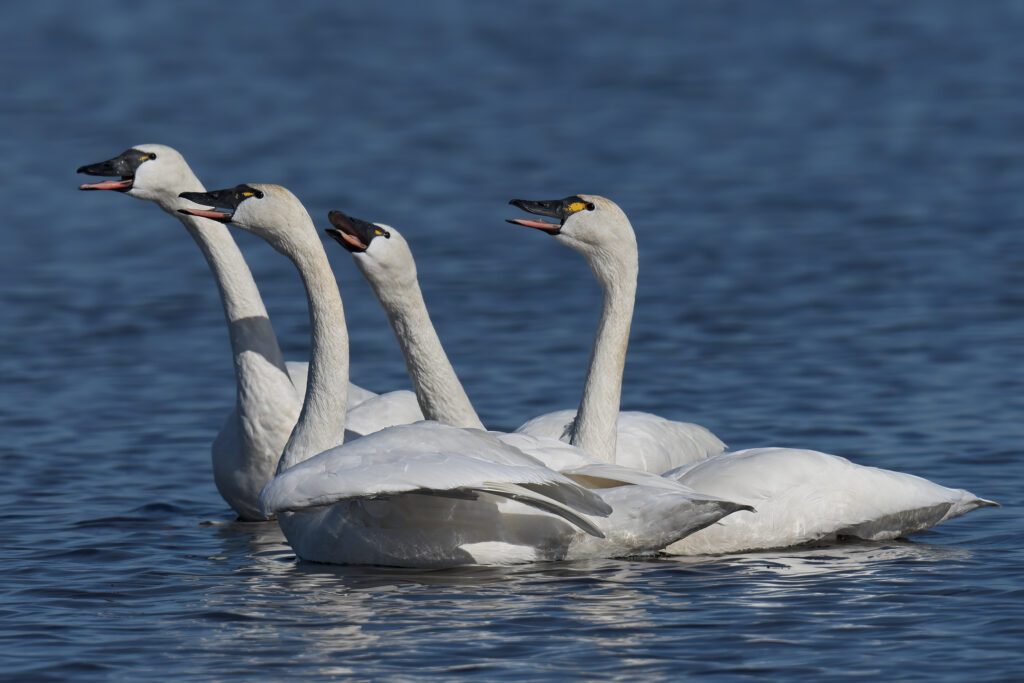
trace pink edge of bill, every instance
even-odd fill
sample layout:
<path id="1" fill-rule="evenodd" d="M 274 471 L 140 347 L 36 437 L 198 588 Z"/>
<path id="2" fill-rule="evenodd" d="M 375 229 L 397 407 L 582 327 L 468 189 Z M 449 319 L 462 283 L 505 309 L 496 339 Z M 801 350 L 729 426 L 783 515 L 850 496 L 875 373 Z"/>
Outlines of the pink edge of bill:
<path id="1" fill-rule="evenodd" d="M 522 226 L 536 228 L 544 230 L 550 230 L 559 227 L 558 224 L 549 221 L 529 219 L 510 219 L 515 223 L 522 225 Z"/>
<path id="2" fill-rule="evenodd" d="M 79 189 L 84 190 L 118 190 L 131 188 L 132 184 L 132 179 L 126 180 L 107 180 L 96 183 L 92 183 L 82 184 Z"/>
<path id="3" fill-rule="evenodd" d="M 203 217 L 215 220 L 220 220 L 226 217 L 230 217 L 231 214 L 224 212 L 213 211 L 198 209 L 183 209 L 188 213 L 196 216 Z"/>

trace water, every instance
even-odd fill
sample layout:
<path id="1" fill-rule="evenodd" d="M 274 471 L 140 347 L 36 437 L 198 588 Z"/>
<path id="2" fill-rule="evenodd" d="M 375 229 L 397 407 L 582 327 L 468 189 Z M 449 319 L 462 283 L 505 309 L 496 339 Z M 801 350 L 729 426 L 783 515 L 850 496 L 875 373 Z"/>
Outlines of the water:
<path id="1" fill-rule="evenodd" d="M 309 7 L 302 3 L 128 5 L 97 0 L 86 5 L 24 3 L 8 8 L 0 33 L 4 94 L 0 104 L 0 159 L 4 159 L 0 361 L 3 482 L 0 486 L 0 671 L 4 678 L 36 680 L 330 678 L 630 679 L 817 680 L 842 678 L 1007 681 L 1024 677 L 1024 530 L 1020 521 L 1024 424 L 1024 43 L 1024 13 L 1016 3 L 588 3 L 413 3 Z M 424 293 L 445 345 L 486 424 L 503 429 L 577 401 L 600 295 L 582 258 L 542 236 L 506 225 L 511 197 L 553 198 L 584 191 L 613 197 L 629 213 L 640 238 L 641 278 L 623 405 L 705 424 L 735 448 L 771 444 L 811 447 L 931 478 L 1003 502 L 904 541 L 722 557 L 592 562 L 425 572 L 298 563 L 273 524 L 237 524 L 213 488 L 207 448 L 234 396 L 220 303 L 202 257 L 177 223 L 150 204 L 109 193 L 78 193 L 74 169 L 146 141 L 180 148 L 209 188 L 272 181 L 292 188 L 321 222 L 331 207 L 400 227 L 415 249 Z M 346 298 L 354 380 L 375 390 L 408 386 L 401 360 L 377 304 L 342 250 L 327 245 Z M 298 278 L 283 259 L 255 238 L 239 234 L 288 358 L 303 358 L 307 331 Z"/>

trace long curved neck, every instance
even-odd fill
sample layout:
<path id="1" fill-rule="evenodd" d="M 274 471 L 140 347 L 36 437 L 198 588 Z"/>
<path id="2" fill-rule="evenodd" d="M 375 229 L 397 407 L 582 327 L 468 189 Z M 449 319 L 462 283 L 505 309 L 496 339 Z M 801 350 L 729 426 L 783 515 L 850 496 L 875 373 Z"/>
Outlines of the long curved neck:
<path id="1" fill-rule="evenodd" d="M 635 299 L 638 268 L 635 250 L 616 258 L 603 258 L 589 259 L 591 267 L 601 284 L 603 293 L 602 307 L 581 400 L 570 434 L 570 442 L 602 460 L 615 461 L 618 416 L 620 405 L 622 380 Z"/>
<path id="2" fill-rule="evenodd" d="M 290 421 L 298 410 L 301 397 L 295 390 L 287 371 L 278 340 L 253 277 L 227 226 L 204 218 L 178 213 L 177 209 L 192 204 L 178 197 L 178 191 L 206 191 L 188 166 L 180 170 L 181 182 L 155 200 L 158 204 L 181 221 L 204 255 L 218 288 L 227 324 L 236 383 L 236 413 L 240 423 L 237 431 L 240 441 L 240 453 L 255 457 L 268 449 L 276 456 L 283 444 L 284 434 L 279 425 Z"/>
<path id="3" fill-rule="evenodd" d="M 414 277 L 410 283 L 397 287 L 392 283 L 381 283 L 367 274 L 367 279 L 384 310 L 400 346 L 419 405 L 426 419 L 465 428 L 486 429 L 472 405 L 447 356 L 429 316 L 419 285 Z"/>
<path id="4" fill-rule="evenodd" d="M 325 253 L 317 241 L 315 246 L 289 256 L 300 272 L 307 294 L 311 328 L 310 361 L 307 389 L 300 416 L 282 455 L 278 468 L 281 472 L 317 454 L 342 443 L 344 435 L 349 369 L 349 343 L 341 296 Z"/>
<path id="5" fill-rule="evenodd" d="M 283 356 L 258 289 L 242 254 L 226 226 L 207 219 L 178 213 L 177 209 L 188 203 L 174 196 L 159 200 L 160 207 L 180 219 L 201 250 L 208 263 L 217 284 L 229 329 L 229 336 L 236 367 L 236 373 L 244 373 L 245 369 L 239 361 L 244 352 L 255 352 L 287 377 Z M 188 183 L 188 190 L 205 191 L 202 185 L 193 175 L 194 182 Z"/>

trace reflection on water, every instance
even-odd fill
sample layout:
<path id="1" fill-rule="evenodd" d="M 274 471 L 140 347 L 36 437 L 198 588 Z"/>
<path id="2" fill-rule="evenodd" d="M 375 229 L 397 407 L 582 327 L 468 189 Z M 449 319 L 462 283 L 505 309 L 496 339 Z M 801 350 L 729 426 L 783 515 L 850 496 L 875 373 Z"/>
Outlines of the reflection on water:
<path id="1" fill-rule="evenodd" d="M 249 651 L 244 643 L 277 642 L 281 652 L 298 647 L 307 670 L 322 675 L 347 675 L 355 671 L 385 675 L 413 666 L 427 672 L 454 675 L 471 661 L 484 671 L 572 671 L 585 640 L 588 664 L 598 676 L 618 669 L 624 660 L 650 674 L 666 673 L 665 652 L 723 653 L 720 635 L 726 629 L 752 648 L 793 648 L 804 654 L 855 631 L 859 638 L 884 638 L 893 621 L 878 616 L 907 601 L 903 593 L 941 589 L 942 577 L 929 581 L 929 573 L 944 575 L 974 561 L 969 550 L 913 542 L 843 543 L 832 546 L 714 557 L 669 557 L 640 561 L 600 560 L 493 568 L 475 567 L 435 570 L 329 566 L 297 561 L 274 523 L 228 523 L 204 527 L 220 547 L 210 562 L 228 563 L 234 589 L 224 594 L 204 593 L 194 618 L 204 624 L 204 647 L 233 652 L 240 671 L 259 666 L 274 650 Z M 729 657 L 723 657 L 707 671 L 741 671 Z M 928 615 L 902 608 L 896 621 L 909 624 Z M 242 586 L 246 597 L 240 604 L 235 593 Z"/>

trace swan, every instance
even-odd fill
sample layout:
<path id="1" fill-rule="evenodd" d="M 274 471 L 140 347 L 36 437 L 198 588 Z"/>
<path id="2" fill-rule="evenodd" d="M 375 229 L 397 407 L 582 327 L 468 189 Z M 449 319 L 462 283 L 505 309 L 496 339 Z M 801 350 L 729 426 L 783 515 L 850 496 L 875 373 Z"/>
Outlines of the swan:
<path id="1" fill-rule="evenodd" d="M 398 230 L 388 225 L 371 223 L 350 217 L 337 209 L 327 215 L 333 227 L 324 231 L 350 252 L 356 265 L 367 281 L 383 309 L 400 347 L 423 417 L 458 427 L 485 429 L 455 372 L 431 321 L 418 283 L 416 265 L 407 242 Z"/>
<path id="2" fill-rule="evenodd" d="M 266 514 L 276 514 L 286 537 L 299 557 L 319 562 L 427 567 L 473 563 L 490 564 L 652 553 L 690 532 L 740 508 L 727 501 L 693 494 L 658 476 L 645 506 L 630 505 L 627 499 L 634 485 L 608 477 L 602 482 L 596 472 L 575 475 L 589 482 L 590 489 L 489 433 L 430 421 L 392 427 L 340 446 L 346 421 L 345 394 L 331 389 L 348 380 L 348 341 L 341 298 L 310 218 L 298 200 L 286 189 L 272 185 L 240 185 L 233 189 L 183 195 L 194 202 L 216 208 L 211 210 L 183 209 L 189 213 L 234 225 L 262 237 L 297 266 L 306 288 L 311 320 L 311 361 L 306 395 L 298 422 L 282 454 L 277 476 L 264 488 L 259 501 Z"/>
<path id="3" fill-rule="evenodd" d="M 666 471 L 663 476 L 708 494 L 747 504 L 758 510 L 756 515 L 741 511 L 672 544 L 665 551 L 670 554 L 713 554 L 779 548 L 851 536 L 868 540 L 888 540 L 913 534 L 980 507 L 998 505 L 961 489 L 950 489 L 913 475 L 858 465 L 844 458 L 815 451 L 790 448 L 757 448 L 713 455 Z M 635 282 L 635 274 L 612 267 L 618 253 L 635 254 L 635 238 L 625 214 L 609 199 L 581 194 L 556 201 L 531 202 L 515 200 L 511 203 L 533 213 L 560 219 L 558 224 L 535 219 L 515 222 L 546 231 L 586 255 L 604 288 L 615 287 L 614 279 L 628 277 Z M 602 400 L 605 419 L 619 403 L 605 395 Z M 628 328 L 628 320 L 610 324 Z M 613 315 L 627 315 L 625 307 Z M 617 283 L 631 289 L 630 283 Z"/>
<path id="4" fill-rule="evenodd" d="M 518 428 L 516 432 L 561 438 L 606 461 L 658 473 L 722 452 L 726 446 L 707 429 L 698 425 L 671 420 L 641 411 L 620 411 L 621 384 L 634 305 L 638 269 L 636 239 L 627 217 L 614 203 L 599 197 L 572 197 L 565 200 L 537 202 L 512 200 L 513 205 L 535 214 L 560 217 L 575 214 L 587 216 L 586 229 L 577 228 L 579 221 L 560 225 L 541 220 L 507 219 L 512 223 L 543 230 L 584 255 L 601 286 L 603 293 L 602 308 L 581 400 L 577 411 L 561 410 L 535 417 Z"/>
<path id="5" fill-rule="evenodd" d="M 166 145 L 148 144 L 134 146 L 114 158 L 77 168 L 79 173 L 117 178 L 80 185 L 81 190 L 112 190 L 155 202 L 160 208 L 180 219 L 205 256 L 217 284 L 226 316 L 237 384 L 236 401 L 211 447 L 214 481 L 221 496 L 243 520 L 263 520 L 258 504 L 258 494 L 273 476 L 281 453 L 298 416 L 306 381 L 307 363 L 285 362 L 261 296 L 242 255 L 226 227 L 208 219 L 176 212 L 192 204 L 178 197 L 181 192 L 205 189 L 179 152 Z M 357 433 L 367 433 L 387 425 L 370 419 L 375 413 L 368 407 L 360 411 L 349 427 Z M 349 387 L 349 402 L 354 407 L 377 395 L 352 383 Z M 405 404 L 415 406 L 415 396 L 405 391 Z"/>
<path id="6" fill-rule="evenodd" d="M 416 265 L 407 241 L 395 227 L 381 223 L 370 223 L 334 210 L 327 215 L 333 227 L 324 231 L 350 252 L 357 267 L 364 276 L 382 307 L 398 341 L 423 414 L 428 419 L 455 426 L 485 429 L 456 374 L 431 321 L 418 283 Z M 630 496 L 628 505 L 634 509 L 642 508 L 651 486 L 663 490 L 665 480 L 657 475 L 604 462 L 575 447 L 548 436 L 520 433 L 506 434 L 491 431 L 499 440 L 535 457 L 551 469 L 570 476 L 577 482 L 597 483 L 609 489 L 614 481 L 638 486 L 614 493 L 619 496 Z M 700 499 L 700 495 L 688 487 L 684 489 L 676 487 L 674 491 Z M 707 517 L 696 517 L 694 524 L 703 524 Z M 707 507 L 714 514 L 713 504 Z"/>
<path id="7" fill-rule="evenodd" d="M 757 507 L 758 515 L 736 514 L 670 545 L 665 552 L 676 555 L 717 554 L 781 548 L 811 543 L 828 542 L 845 536 L 878 542 L 905 537 L 981 507 L 999 505 L 962 489 L 950 489 L 915 475 L 856 464 L 842 457 L 811 450 L 770 446 L 725 453 L 669 471 L 664 476 L 708 494 L 722 496 Z"/>

